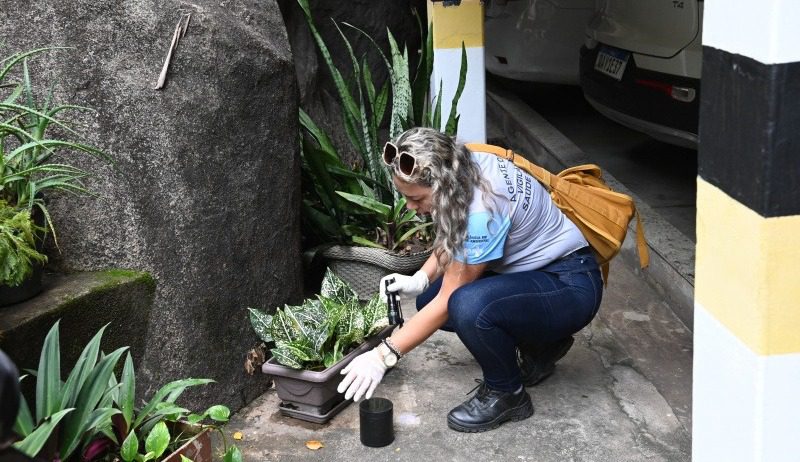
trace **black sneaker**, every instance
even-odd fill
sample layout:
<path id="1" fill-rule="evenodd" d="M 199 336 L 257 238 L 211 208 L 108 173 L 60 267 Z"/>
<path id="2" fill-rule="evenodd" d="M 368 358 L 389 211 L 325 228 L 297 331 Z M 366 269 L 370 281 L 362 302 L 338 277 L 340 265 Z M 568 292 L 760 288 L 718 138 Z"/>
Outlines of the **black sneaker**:
<path id="1" fill-rule="evenodd" d="M 450 411 L 447 418 L 448 426 L 454 430 L 464 432 L 482 432 L 496 428 L 506 421 L 517 421 L 525 419 L 533 415 L 534 409 L 527 391 L 523 388 L 516 393 L 493 390 L 481 382 L 476 393 L 468 400 Z"/>
<path id="2" fill-rule="evenodd" d="M 574 336 L 569 336 L 565 338 L 538 348 L 518 348 L 519 356 L 519 364 L 521 372 L 522 381 L 525 386 L 533 386 L 538 384 L 551 375 L 554 371 L 557 361 L 567 354 L 574 342 Z"/>

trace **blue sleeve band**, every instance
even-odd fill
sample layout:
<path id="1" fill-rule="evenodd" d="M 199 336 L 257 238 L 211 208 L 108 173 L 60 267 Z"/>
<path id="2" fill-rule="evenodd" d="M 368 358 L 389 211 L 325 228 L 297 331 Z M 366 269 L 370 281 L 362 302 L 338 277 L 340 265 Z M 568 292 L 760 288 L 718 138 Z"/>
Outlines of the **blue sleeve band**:
<path id="1" fill-rule="evenodd" d="M 469 264 L 478 264 L 502 258 L 503 254 L 505 241 L 512 223 L 508 217 L 502 218 L 498 215 L 491 217 L 489 213 L 484 211 L 470 214 L 468 218 L 467 229 L 467 236 L 464 243 L 464 255 L 457 256 L 456 260 Z"/>

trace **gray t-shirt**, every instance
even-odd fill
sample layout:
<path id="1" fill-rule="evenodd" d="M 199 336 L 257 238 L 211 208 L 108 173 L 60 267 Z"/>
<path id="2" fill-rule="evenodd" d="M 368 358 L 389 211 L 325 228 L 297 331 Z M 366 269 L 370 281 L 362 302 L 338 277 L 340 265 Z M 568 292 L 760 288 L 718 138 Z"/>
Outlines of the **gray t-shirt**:
<path id="1" fill-rule="evenodd" d="M 457 260 L 471 264 L 490 262 L 488 269 L 501 273 L 510 273 L 538 269 L 563 256 L 588 245 L 580 230 L 555 205 L 545 188 L 532 176 L 509 161 L 488 153 L 472 152 L 472 159 L 476 162 L 494 194 L 489 198 L 484 198 L 480 189 L 476 188 L 469 209 L 467 232 L 463 255 L 455 256 Z M 489 214 L 492 207 L 494 214 Z"/>

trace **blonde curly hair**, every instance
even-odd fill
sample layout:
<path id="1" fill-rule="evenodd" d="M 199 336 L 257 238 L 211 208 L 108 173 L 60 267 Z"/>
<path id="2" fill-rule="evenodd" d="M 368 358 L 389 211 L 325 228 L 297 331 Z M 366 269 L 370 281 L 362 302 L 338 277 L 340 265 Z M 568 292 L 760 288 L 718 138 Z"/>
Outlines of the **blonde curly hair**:
<path id="1" fill-rule="evenodd" d="M 406 152 L 415 158 L 416 166 L 409 176 L 400 171 L 397 159 L 388 167 L 391 174 L 408 183 L 432 188 L 431 209 L 436 235 L 434 247 L 440 268 L 445 269 L 457 255 L 462 254 L 467 231 L 467 222 L 469 207 L 473 199 L 476 186 L 483 194 L 483 201 L 490 211 L 495 209 L 493 195 L 489 183 L 484 179 L 478 166 L 471 158 L 471 152 L 462 144 L 435 129 L 419 127 L 410 129 L 399 135 L 395 143 L 398 153 Z"/>

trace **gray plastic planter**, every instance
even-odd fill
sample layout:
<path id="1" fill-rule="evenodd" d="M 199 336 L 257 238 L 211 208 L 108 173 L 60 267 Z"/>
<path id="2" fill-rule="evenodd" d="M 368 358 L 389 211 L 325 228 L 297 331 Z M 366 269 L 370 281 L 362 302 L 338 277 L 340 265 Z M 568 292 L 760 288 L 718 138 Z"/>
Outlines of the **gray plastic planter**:
<path id="1" fill-rule="evenodd" d="M 317 423 L 325 423 L 336 414 L 347 406 L 351 401 L 345 401 L 343 394 L 337 392 L 337 388 L 343 377 L 340 372 L 350 361 L 360 354 L 376 346 L 381 340 L 390 334 L 394 326 L 388 326 L 377 334 L 371 337 L 348 354 L 341 361 L 322 371 L 297 370 L 278 364 L 273 357 L 262 365 L 262 372 L 271 376 L 275 384 L 279 398 L 281 399 L 280 410 L 282 414 L 300 419 Z"/>

